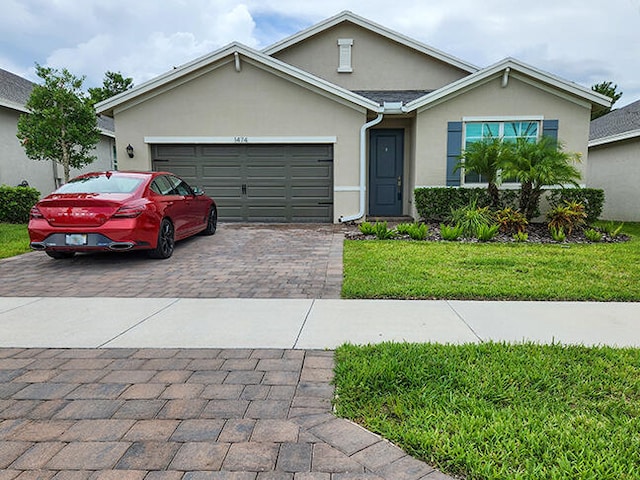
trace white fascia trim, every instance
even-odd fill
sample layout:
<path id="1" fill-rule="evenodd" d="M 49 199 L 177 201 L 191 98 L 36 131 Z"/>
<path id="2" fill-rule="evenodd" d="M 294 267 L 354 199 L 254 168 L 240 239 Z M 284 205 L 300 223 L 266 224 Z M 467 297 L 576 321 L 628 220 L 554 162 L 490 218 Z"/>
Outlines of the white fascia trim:
<path id="1" fill-rule="evenodd" d="M 637 130 L 633 130 L 617 134 L 592 140 L 588 142 L 588 147 L 593 147 L 597 146 L 616 142 L 635 138 L 640 137 L 640 129 L 635 129 Z"/>
<path id="2" fill-rule="evenodd" d="M 360 192 L 360 187 L 358 186 L 334 186 L 334 192 Z"/>
<path id="3" fill-rule="evenodd" d="M 539 115 L 532 115 L 524 116 L 475 116 L 463 117 L 462 120 L 464 122 L 499 122 L 522 121 L 543 121 L 545 116 Z"/>
<path id="4" fill-rule="evenodd" d="M 331 28 L 344 21 L 349 21 L 361 27 L 383 36 L 403 45 L 435 58 L 448 64 L 470 73 L 478 71 L 478 67 L 406 36 L 357 15 L 349 11 L 344 11 L 338 14 L 282 40 L 264 49 L 262 52 L 267 55 L 272 55 L 323 31 Z"/>
<path id="5" fill-rule="evenodd" d="M 409 112 L 426 106 L 446 97 L 457 93 L 466 88 L 477 86 L 503 73 L 506 68 L 511 68 L 511 75 L 519 72 L 541 83 L 549 85 L 563 92 L 576 96 L 585 101 L 603 106 L 610 106 L 611 99 L 589 89 L 537 69 L 512 58 L 506 58 L 500 62 L 447 85 L 431 93 L 410 102 L 405 106 Z M 522 79 L 518 75 L 516 78 Z"/>
<path id="6" fill-rule="evenodd" d="M 221 136 L 217 137 L 199 136 L 144 136 L 144 143 L 151 144 L 335 144 L 338 138 L 333 136 L 245 136 Z"/>
<path id="7" fill-rule="evenodd" d="M 25 113 L 30 113 L 30 111 L 25 107 L 27 106 L 5 99 L 0 99 L 0 106 Z"/>
<path id="8" fill-rule="evenodd" d="M 115 138 L 115 133 L 111 131 L 103 129 L 104 128 L 99 128 L 100 134 L 104 136 L 105 136 L 116 139 Z"/>
<path id="9" fill-rule="evenodd" d="M 229 56 L 228 62 L 233 61 L 236 52 L 263 68 L 267 67 L 281 74 L 315 87 L 323 91 L 345 100 L 350 103 L 374 111 L 378 111 L 380 107 L 377 103 L 295 67 L 238 43 L 233 43 L 217 51 L 188 63 L 129 90 L 97 104 L 95 108 L 98 113 L 105 113 L 113 110 L 124 103 L 134 99 L 161 87 L 168 88 L 168 84 L 184 77 L 183 82 L 191 79 L 188 75 L 200 70 L 209 71 L 215 68 L 212 64 Z"/>

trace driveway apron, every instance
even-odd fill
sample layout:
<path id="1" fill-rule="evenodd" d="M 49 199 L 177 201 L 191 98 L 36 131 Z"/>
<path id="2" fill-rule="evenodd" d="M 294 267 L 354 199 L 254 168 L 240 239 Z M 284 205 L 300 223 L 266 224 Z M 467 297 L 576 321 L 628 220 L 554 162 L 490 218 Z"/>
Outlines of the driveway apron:
<path id="1" fill-rule="evenodd" d="M 215 298 L 339 298 L 342 279 L 342 243 L 344 236 L 339 226 L 330 225 L 274 224 L 229 224 L 220 224 L 216 234 L 212 237 L 198 236 L 177 243 L 173 256 L 167 260 L 151 260 L 142 252 L 81 254 L 69 260 L 53 260 L 40 251 L 0 261 L 0 296 L 146 297 Z"/>

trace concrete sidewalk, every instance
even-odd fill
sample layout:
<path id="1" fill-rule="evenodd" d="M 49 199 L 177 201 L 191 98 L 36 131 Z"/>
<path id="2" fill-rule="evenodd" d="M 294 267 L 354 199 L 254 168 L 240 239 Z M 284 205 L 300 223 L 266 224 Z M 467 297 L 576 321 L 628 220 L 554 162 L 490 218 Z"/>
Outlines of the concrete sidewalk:
<path id="1" fill-rule="evenodd" d="M 332 349 L 345 342 L 360 344 L 390 341 L 457 343 L 489 341 L 531 341 L 543 343 L 556 342 L 571 344 L 624 346 L 640 346 L 640 303 L 449 301 L 346 300 L 328 299 L 227 299 L 27 297 L 0 297 L 0 347 L 77 348 L 243 348 Z"/>

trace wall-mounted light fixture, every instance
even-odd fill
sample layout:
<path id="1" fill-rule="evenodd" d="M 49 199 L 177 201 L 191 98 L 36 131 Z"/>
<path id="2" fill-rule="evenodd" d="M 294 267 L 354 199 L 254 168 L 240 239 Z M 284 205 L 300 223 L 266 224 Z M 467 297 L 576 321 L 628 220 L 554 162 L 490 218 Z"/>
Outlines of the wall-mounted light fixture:
<path id="1" fill-rule="evenodd" d="M 130 159 L 134 157 L 134 149 L 131 144 L 128 144 L 127 148 L 126 146 L 126 151 Z"/>

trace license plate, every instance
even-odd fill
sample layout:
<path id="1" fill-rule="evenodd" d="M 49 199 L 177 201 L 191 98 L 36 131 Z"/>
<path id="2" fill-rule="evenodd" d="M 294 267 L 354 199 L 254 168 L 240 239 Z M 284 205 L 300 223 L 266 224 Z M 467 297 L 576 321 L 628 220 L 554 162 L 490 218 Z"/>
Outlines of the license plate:
<path id="1" fill-rule="evenodd" d="M 65 237 L 65 244 L 69 246 L 79 246 L 86 245 L 87 243 L 87 235 L 85 234 L 67 234 Z"/>

